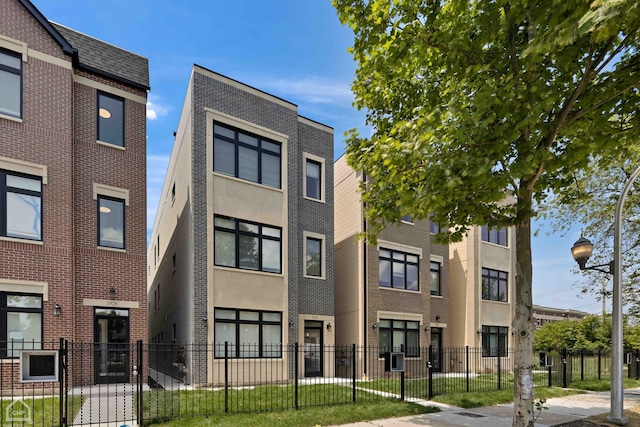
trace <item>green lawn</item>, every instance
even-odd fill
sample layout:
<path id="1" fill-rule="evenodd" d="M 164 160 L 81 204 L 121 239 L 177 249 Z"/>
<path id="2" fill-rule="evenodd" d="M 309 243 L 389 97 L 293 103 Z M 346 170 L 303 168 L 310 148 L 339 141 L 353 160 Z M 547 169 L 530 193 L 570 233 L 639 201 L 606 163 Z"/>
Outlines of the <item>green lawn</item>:
<path id="1" fill-rule="evenodd" d="M 513 388 L 504 390 L 485 392 L 458 393 L 436 396 L 431 400 L 434 401 L 464 408 L 472 408 L 497 405 L 498 404 L 513 402 Z M 551 398 L 584 393 L 583 391 L 579 391 L 554 387 L 536 387 L 534 400 Z"/>
<path id="2" fill-rule="evenodd" d="M 14 400 L 4 400 L 0 401 L 0 425 L 23 425 L 20 419 L 31 420 L 31 421 L 24 421 L 24 425 L 46 426 L 60 425 L 60 419 L 59 415 L 60 407 L 60 401 L 59 397 L 26 397 L 20 400 L 23 404 Z M 84 397 L 73 397 L 69 399 L 69 419 L 73 419 L 84 401 Z M 14 418 L 13 422 L 6 417 Z M 9 406 L 13 407 L 7 412 Z"/>
<path id="3" fill-rule="evenodd" d="M 311 407 L 295 410 L 242 414 L 218 414 L 206 417 L 189 417 L 170 420 L 163 424 L 156 424 L 160 427 L 226 427 L 249 426 L 304 427 L 308 426 L 344 424 L 371 420 L 422 414 L 426 413 L 439 412 L 437 408 L 423 406 L 393 399 L 378 400 L 380 401 L 320 407 Z"/>
<path id="4" fill-rule="evenodd" d="M 596 391 L 606 391 L 610 390 L 611 380 L 608 378 L 600 380 L 594 379 L 595 380 L 575 381 L 569 384 L 570 388 L 583 390 Z M 625 378 L 624 381 L 624 388 L 633 388 L 640 387 L 640 380 Z"/>

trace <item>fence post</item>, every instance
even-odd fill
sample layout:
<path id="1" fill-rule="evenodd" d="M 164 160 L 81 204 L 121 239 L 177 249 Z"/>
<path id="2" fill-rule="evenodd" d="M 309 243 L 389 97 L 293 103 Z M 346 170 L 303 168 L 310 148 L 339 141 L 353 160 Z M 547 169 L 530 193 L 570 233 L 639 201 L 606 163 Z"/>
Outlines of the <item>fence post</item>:
<path id="1" fill-rule="evenodd" d="M 298 391 L 298 379 L 299 363 L 298 358 L 299 360 L 299 344 L 296 342 L 294 345 L 294 405 L 296 410 L 300 409 L 299 408 Z"/>
<path id="2" fill-rule="evenodd" d="M 566 361 L 567 355 L 567 350 L 566 348 L 562 348 L 562 366 L 563 382 L 562 387 L 565 388 L 567 387 L 567 359 Z"/>
<path id="3" fill-rule="evenodd" d="M 59 418 L 61 426 L 66 426 L 66 421 L 64 415 L 64 402 L 66 401 L 66 397 L 64 394 L 64 338 L 61 337 L 59 341 L 59 364 L 58 368 L 59 388 Z"/>
<path id="4" fill-rule="evenodd" d="M 466 370 L 466 392 L 469 392 L 470 383 L 469 380 L 470 373 L 469 354 L 469 346 L 466 346 L 465 351 L 465 356 L 466 362 L 465 360 Z"/>
<path id="5" fill-rule="evenodd" d="M 144 405 L 143 401 L 144 397 L 143 390 L 144 376 L 143 378 L 144 368 L 143 345 L 143 341 L 138 339 L 137 344 L 137 369 L 138 367 L 137 376 L 137 389 L 138 387 L 137 398 L 138 411 L 137 417 L 138 423 L 140 426 L 144 425 L 144 413 L 143 415 Z"/>
<path id="6" fill-rule="evenodd" d="M 225 413 L 229 412 L 228 411 L 228 390 L 229 386 L 228 381 L 228 341 L 225 341 L 224 346 L 224 371 L 225 369 L 224 376 L 224 380 L 225 384 L 224 387 L 225 391 L 224 395 L 225 403 Z"/>
<path id="7" fill-rule="evenodd" d="M 640 350 L 637 349 L 636 352 L 636 359 L 635 357 L 636 363 L 636 380 L 640 379 Z"/>
<path id="8" fill-rule="evenodd" d="M 428 398 L 430 399 L 434 396 L 433 389 L 433 371 L 431 362 L 432 358 L 432 347 L 431 344 L 428 348 L 428 359 L 427 363 L 428 375 Z"/>
<path id="9" fill-rule="evenodd" d="M 598 374 L 598 378 L 600 381 L 601 377 L 601 349 L 598 349 L 598 362 L 597 366 Z"/>
<path id="10" fill-rule="evenodd" d="M 552 387 L 552 366 L 549 366 L 547 367 L 548 371 L 548 387 Z"/>
<path id="11" fill-rule="evenodd" d="M 499 347 L 497 348 L 498 356 L 497 362 L 498 374 L 498 390 L 502 390 L 501 381 L 501 348 Z"/>
<path id="12" fill-rule="evenodd" d="M 356 345 L 354 342 L 352 345 L 351 357 L 352 361 L 352 402 L 355 403 L 356 401 L 356 377 L 357 373 L 356 366 Z"/>
<path id="13" fill-rule="evenodd" d="M 581 364 L 581 381 L 584 381 L 584 349 L 582 349 L 580 350 Z"/>

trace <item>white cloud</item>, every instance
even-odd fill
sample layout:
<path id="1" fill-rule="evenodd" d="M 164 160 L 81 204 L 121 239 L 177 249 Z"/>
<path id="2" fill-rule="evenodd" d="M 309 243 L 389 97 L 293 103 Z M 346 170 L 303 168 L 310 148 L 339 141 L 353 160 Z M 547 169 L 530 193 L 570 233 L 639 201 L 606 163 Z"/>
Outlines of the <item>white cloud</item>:
<path id="1" fill-rule="evenodd" d="M 149 95 L 149 97 L 146 106 L 147 107 L 146 114 L 147 119 L 152 120 L 156 120 L 159 116 L 163 116 L 168 113 L 169 109 L 158 102 L 158 96 Z"/>
<path id="2" fill-rule="evenodd" d="M 298 79 L 286 79 L 268 80 L 260 82 L 258 87 L 276 91 L 282 94 L 303 100 L 310 103 L 343 105 L 350 108 L 353 101 L 353 96 L 348 83 L 333 81 L 314 76 L 311 76 Z"/>

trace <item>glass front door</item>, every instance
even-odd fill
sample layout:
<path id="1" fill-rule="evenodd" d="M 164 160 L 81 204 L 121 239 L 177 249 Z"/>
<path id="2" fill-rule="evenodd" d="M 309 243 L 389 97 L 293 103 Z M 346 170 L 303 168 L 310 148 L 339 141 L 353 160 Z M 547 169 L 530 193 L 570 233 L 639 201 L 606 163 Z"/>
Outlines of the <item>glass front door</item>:
<path id="1" fill-rule="evenodd" d="M 314 321 L 305 321 L 304 340 L 304 367 L 305 377 L 320 377 L 323 375 L 322 368 L 322 322 Z"/>
<path id="2" fill-rule="evenodd" d="M 442 328 L 431 328 L 431 338 L 430 342 L 431 350 L 431 366 L 434 372 L 441 372 L 442 368 Z"/>
<path id="3" fill-rule="evenodd" d="M 111 309 L 95 308 L 95 382 L 99 384 L 129 382 L 129 377 L 130 346 L 129 339 L 129 311 L 121 309 Z"/>

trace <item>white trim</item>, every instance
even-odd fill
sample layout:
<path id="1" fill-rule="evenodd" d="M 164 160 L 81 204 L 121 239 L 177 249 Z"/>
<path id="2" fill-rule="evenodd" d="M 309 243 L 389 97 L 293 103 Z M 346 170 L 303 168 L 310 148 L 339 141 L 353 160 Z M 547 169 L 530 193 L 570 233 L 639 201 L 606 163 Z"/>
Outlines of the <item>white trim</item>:
<path id="1" fill-rule="evenodd" d="M 432 261 L 440 263 L 441 265 L 442 266 L 444 262 L 444 258 L 442 256 L 438 255 L 430 254 L 430 261 Z"/>
<path id="2" fill-rule="evenodd" d="M 72 65 L 70 61 L 66 61 L 63 59 L 57 58 L 48 54 L 33 50 L 34 49 L 28 49 L 29 56 L 39 60 L 45 62 L 55 65 L 68 70 L 72 70 Z"/>
<path id="3" fill-rule="evenodd" d="M 24 123 L 23 122 L 22 118 L 17 117 L 0 113 L 0 118 L 8 120 L 13 121 L 20 123 Z"/>
<path id="4" fill-rule="evenodd" d="M 127 308 L 136 309 L 140 308 L 140 303 L 137 301 L 111 300 L 95 299 L 86 298 L 82 300 L 84 306 L 104 307 L 113 308 Z"/>
<path id="5" fill-rule="evenodd" d="M 303 198 L 314 201 L 322 203 L 326 202 L 325 193 L 326 173 L 325 158 L 318 156 L 305 152 L 302 153 L 303 161 Z M 306 182 L 307 178 L 306 168 L 307 160 L 310 160 L 314 162 L 320 163 L 320 188 L 321 190 L 320 199 L 313 198 L 307 196 L 307 186 Z"/>
<path id="6" fill-rule="evenodd" d="M 125 151 L 126 149 L 125 147 L 113 144 L 113 143 L 106 142 L 98 140 L 96 140 L 96 143 L 100 145 L 106 146 L 120 150 Z"/>
<path id="7" fill-rule="evenodd" d="M 289 139 L 288 135 L 280 133 L 270 129 L 250 122 L 207 107 L 205 107 L 206 116 L 207 120 L 211 120 L 247 131 L 281 143 L 287 143 Z M 213 133 L 207 136 L 213 141 Z M 210 131 L 213 132 L 213 126 Z"/>
<path id="8" fill-rule="evenodd" d="M 415 255 L 418 255 L 421 260 L 423 257 L 422 252 L 422 248 L 415 247 L 394 242 L 387 241 L 378 239 L 377 249 L 379 252 L 380 248 L 385 249 L 395 250 Z"/>
<path id="9" fill-rule="evenodd" d="M 129 92 L 104 84 L 76 74 L 73 74 L 73 81 L 76 83 L 91 87 L 101 91 L 119 96 L 138 103 L 146 105 L 147 101 L 146 97 L 141 96 L 133 94 Z"/>
<path id="10" fill-rule="evenodd" d="M 326 280 L 326 237 L 325 235 L 307 231 L 303 231 L 303 277 L 313 279 Z M 312 238 L 317 239 L 321 241 L 321 269 L 320 276 L 315 276 L 307 275 L 306 270 L 307 246 L 306 244 L 307 238 Z"/>
<path id="11" fill-rule="evenodd" d="M 377 322 L 379 323 L 380 319 L 394 320 L 417 321 L 422 325 L 423 315 L 416 313 L 397 312 L 389 311 L 377 311 Z"/>
<path id="12" fill-rule="evenodd" d="M 38 176 L 42 178 L 42 183 L 46 185 L 48 183 L 47 174 L 47 166 L 28 162 L 10 158 L 0 156 L 0 169 L 2 169 L 25 174 L 29 175 Z"/>
<path id="13" fill-rule="evenodd" d="M 29 281 L 25 280 L 3 279 L 0 278 L 0 291 L 7 292 L 13 292 L 37 294 L 41 294 L 44 301 L 48 301 L 48 283 L 46 282 Z"/>
<path id="14" fill-rule="evenodd" d="M 28 49 L 27 44 L 21 41 L 2 35 L 0 35 L 0 47 L 21 54 L 23 62 L 27 62 L 28 56 Z"/>
<path id="15" fill-rule="evenodd" d="M 11 242 L 22 243 L 38 245 L 43 245 L 43 241 L 41 240 L 36 240 L 17 238 L 1 236 L 0 237 L 0 241 L 6 241 Z"/>
<path id="16" fill-rule="evenodd" d="M 444 329 L 447 328 L 447 323 L 431 322 L 429 326 L 431 328 L 440 328 Z"/>
<path id="17" fill-rule="evenodd" d="M 129 204 L 129 190 L 117 187 L 110 186 L 103 184 L 93 182 L 93 199 L 97 200 L 98 195 L 102 195 L 115 198 L 122 199 L 125 201 L 125 205 L 128 206 Z"/>
<path id="18" fill-rule="evenodd" d="M 114 248 L 97 245 L 97 249 L 108 251 L 121 253 L 125 253 L 127 252 L 126 249 Z"/>

